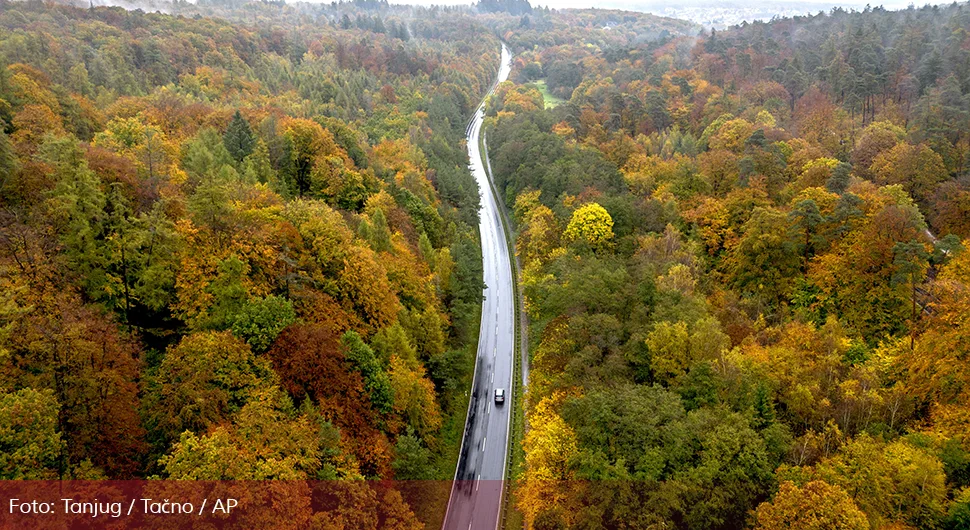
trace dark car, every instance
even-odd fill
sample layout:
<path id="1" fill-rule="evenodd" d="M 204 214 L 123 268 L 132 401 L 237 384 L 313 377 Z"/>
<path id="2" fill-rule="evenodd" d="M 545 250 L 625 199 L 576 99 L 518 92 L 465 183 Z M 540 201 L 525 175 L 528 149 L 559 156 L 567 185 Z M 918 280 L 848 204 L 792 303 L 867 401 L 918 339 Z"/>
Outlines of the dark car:
<path id="1" fill-rule="evenodd" d="M 497 404 L 505 403 L 505 389 L 499 388 L 494 390 L 494 399 Z"/>

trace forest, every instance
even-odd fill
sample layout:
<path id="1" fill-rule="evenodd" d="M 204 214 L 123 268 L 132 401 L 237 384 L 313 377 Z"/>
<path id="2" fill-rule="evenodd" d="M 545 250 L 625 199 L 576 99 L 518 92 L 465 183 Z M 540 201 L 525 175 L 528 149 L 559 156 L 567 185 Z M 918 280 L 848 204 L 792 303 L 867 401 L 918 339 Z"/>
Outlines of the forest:
<path id="1" fill-rule="evenodd" d="M 530 348 L 522 459 L 513 459 L 512 506 L 527 528 L 732 529 L 970 529 L 970 226 L 970 8 L 967 3 L 893 11 L 877 8 L 781 19 L 707 32 L 689 22 L 615 10 L 551 10 L 516 0 L 486 0 L 476 7 L 409 7 L 373 0 L 328 4 L 222 1 L 166 4 L 166 11 L 0 1 L 0 480 L 80 479 L 321 480 L 341 487 L 324 495 L 299 489 L 265 493 L 300 498 L 277 528 L 439 528 L 447 494 L 416 507 L 401 494 L 410 482 L 452 480 L 468 404 L 483 288 L 478 225 L 479 189 L 467 169 L 464 126 L 495 77 L 502 41 L 515 53 L 512 76 L 488 101 L 485 131 L 494 184 L 512 217 Z"/>
<path id="2" fill-rule="evenodd" d="M 314 14 L 267 4 L 228 17 L 226 6 L 199 6 L 192 17 L 101 7 L 87 9 L 37 2 L 1 2 L 0 7 L 0 384 L 0 480 L 76 479 L 339 480 L 351 486 L 363 479 L 451 479 L 464 421 L 482 293 L 477 186 L 468 172 L 463 140 L 465 122 L 493 80 L 500 42 L 484 25 L 464 13 L 432 11 L 400 16 L 348 5 Z M 365 487 L 345 490 L 341 505 L 356 505 L 384 527 L 417 528 L 423 524 L 393 489 L 383 492 Z M 360 528 L 351 518 L 307 509 L 287 516 L 278 527 Z"/>
<path id="3" fill-rule="evenodd" d="M 504 37 L 516 46 L 515 70 L 489 105 L 489 152 L 498 190 L 515 219 L 521 282 L 530 321 L 531 369 L 525 404 L 529 428 L 523 440 L 524 462 L 517 469 L 517 506 L 530 528 L 850 529 L 970 529 L 970 255 L 964 249 L 970 223 L 970 9 L 965 3 L 892 12 L 879 8 L 776 20 L 688 37 L 602 42 L 594 31 L 576 40 L 535 44 L 534 24 Z"/>

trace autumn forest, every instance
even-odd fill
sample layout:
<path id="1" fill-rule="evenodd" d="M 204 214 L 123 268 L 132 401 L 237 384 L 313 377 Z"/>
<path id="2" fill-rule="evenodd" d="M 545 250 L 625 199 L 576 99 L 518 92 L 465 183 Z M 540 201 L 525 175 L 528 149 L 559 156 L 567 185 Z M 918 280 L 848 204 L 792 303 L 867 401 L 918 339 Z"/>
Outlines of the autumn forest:
<path id="1" fill-rule="evenodd" d="M 468 169 L 466 126 L 495 79 L 503 42 L 513 52 L 512 75 L 486 99 L 484 129 L 493 189 L 508 211 L 528 353 L 528 384 L 510 397 L 521 412 L 510 444 L 505 529 L 970 529 L 970 253 L 964 249 L 970 236 L 970 4 L 821 13 L 712 31 L 689 22 L 624 11 L 539 9 L 522 0 L 485 0 L 471 7 L 412 7 L 371 0 L 326 4 L 215 0 L 166 3 L 163 12 L 49 2 L 0 0 L 0 480 L 226 480 L 324 481 L 347 486 L 327 499 L 343 509 L 323 511 L 319 497 L 265 528 L 440 528 L 449 490 L 409 506 L 406 484 L 454 478 L 473 381 L 484 286 L 478 186 Z"/>

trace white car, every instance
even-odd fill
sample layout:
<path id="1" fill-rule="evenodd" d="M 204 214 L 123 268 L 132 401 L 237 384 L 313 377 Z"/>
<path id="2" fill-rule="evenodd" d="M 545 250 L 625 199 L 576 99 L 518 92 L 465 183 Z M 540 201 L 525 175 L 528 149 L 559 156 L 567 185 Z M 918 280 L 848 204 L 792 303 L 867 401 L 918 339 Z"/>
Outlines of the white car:
<path id="1" fill-rule="evenodd" d="M 501 388 L 497 388 L 494 392 L 494 399 L 496 404 L 504 403 L 505 399 L 505 390 Z"/>

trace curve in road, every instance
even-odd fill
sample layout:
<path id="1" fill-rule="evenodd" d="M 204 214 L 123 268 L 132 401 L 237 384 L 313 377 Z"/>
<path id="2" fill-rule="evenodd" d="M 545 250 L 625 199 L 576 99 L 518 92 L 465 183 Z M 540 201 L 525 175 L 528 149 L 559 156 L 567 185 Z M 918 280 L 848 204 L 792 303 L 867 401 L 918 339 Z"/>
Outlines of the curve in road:
<path id="1" fill-rule="evenodd" d="M 479 340 L 469 406 L 456 473 L 443 526 L 447 530 L 495 530 L 498 526 L 505 475 L 509 429 L 513 403 L 510 392 L 513 372 L 514 310 L 513 278 L 505 230 L 481 155 L 479 139 L 485 114 L 485 103 L 483 99 L 467 129 L 467 145 L 470 161 L 470 169 L 478 184 L 481 195 L 480 228 L 485 286 Z M 511 53 L 503 43 L 496 85 L 507 79 L 511 69 Z M 506 389 L 506 403 L 497 404 L 494 400 L 494 389 Z"/>

